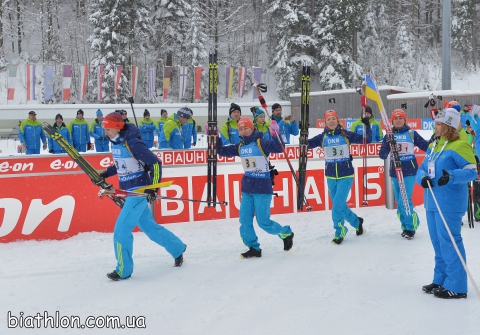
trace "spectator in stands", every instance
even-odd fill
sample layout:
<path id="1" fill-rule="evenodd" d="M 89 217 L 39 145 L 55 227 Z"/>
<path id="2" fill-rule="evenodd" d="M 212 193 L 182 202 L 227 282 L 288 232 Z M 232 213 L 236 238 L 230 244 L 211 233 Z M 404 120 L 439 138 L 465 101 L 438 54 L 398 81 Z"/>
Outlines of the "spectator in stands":
<path id="1" fill-rule="evenodd" d="M 372 131 L 372 142 L 381 142 L 383 138 L 383 133 L 381 125 L 373 116 L 372 108 L 370 106 L 366 106 L 365 111 L 365 115 L 369 120 Z M 354 132 L 358 134 L 363 135 L 363 132 L 364 126 L 362 122 L 362 117 L 361 117 L 351 124 L 350 131 Z"/>
<path id="2" fill-rule="evenodd" d="M 220 131 L 220 137 L 222 140 L 223 145 L 238 144 L 240 143 L 240 139 L 239 134 L 238 127 L 237 123 L 241 116 L 241 110 L 240 106 L 232 102 L 229 111 L 229 117 L 226 122 L 226 123 L 221 126 Z"/>
<path id="3" fill-rule="evenodd" d="M 254 122 L 253 121 L 254 126 L 259 132 L 263 133 L 263 137 L 264 139 L 273 140 L 273 139 L 270 133 L 270 120 L 266 119 L 266 115 L 264 110 L 259 107 L 255 107 Z"/>
<path id="4" fill-rule="evenodd" d="M 290 144 L 290 134 L 295 136 L 299 135 L 299 129 L 298 124 L 295 120 L 294 114 L 282 117 L 282 108 L 280 104 L 274 103 L 272 106 L 272 111 L 271 120 L 275 120 L 279 127 L 280 131 L 280 135 L 286 144 Z"/>
<path id="5" fill-rule="evenodd" d="M 154 141 L 154 132 L 156 128 L 154 123 L 152 119 L 151 121 L 150 114 L 150 113 L 146 108 L 143 115 L 144 117 L 139 123 L 139 127 L 141 134 L 142 139 L 143 141 L 149 149 L 153 147 Z"/>
<path id="6" fill-rule="evenodd" d="M 89 127 L 88 123 L 84 120 L 84 113 L 82 109 L 77 110 L 77 116 L 69 125 L 69 129 L 71 133 L 73 145 L 78 152 L 84 152 L 87 150 L 91 150 L 91 147 L 89 131 Z"/>
<path id="7" fill-rule="evenodd" d="M 103 113 L 99 108 L 96 113 L 96 118 L 92 124 L 90 128 L 90 136 L 94 138 L 95 148 L 96 152 L 109 152 L 109 140 L 105 133 L 103 126 L 102 128 L 103 118 Z"/>
<path id="8" fill-rule="evenodd" d="M 28 118 L 21 123 L 19 129 L 19 139 L 21 143 L 22 147 L 22 152 L 28 155 L 35 154 L 40 154 L 40 138 L 43 144 L 42 147 L 44 151 L 47 147 L 47 141 L 45 135 L 43 131 L 42 125 L 36 118 L 37 113 L 31 110 L 28 114 Z"/>
<path id="9" fill-rule="evenodd" d="M 187 107 L 183 107 L 178 110 L 176 114 L 172 114 L 165 123 L 162 131 L 159 138 L 159 148 L 164 149 L 184 149 L 184 142 L 182 134 L 182 126 L 188 122 L 192 115 L 191 110 Z"/>
<path id="10" fill-rule="evenodd" d="M 161 118 L 156 122 L 157 134 L 160 141 L 160 135 L 163 130 L 164 123 L 167 121 L 168 121 L 168 113 L 165 109 L 161 109 Z"/>
<path id="11" fill-rule="evenodd" d="M 125 123 L 133 123 L 128 119 L 127 115 L 127 111 L 125 110 L 120 110 L 122 118 Z"/>
<path id="12" fill-rule="evenodd" d="M 195 146 L 197 141 L 197 138 L 196 123 L 192 116 L 182 127 L 182 134 L 184 141 L 184 148 L 186 149 L 191 148 L 192 145 Z M 193 111 L 191 111 L 192 115 L 193 117 Z"/>
<path id="13" fill-rule="evenodd" d="M 72 146 L 72 140 L 70 131 L 63 121 L 63 117 L 61 114 L 57 114 L 55 118 L 55 122 L 54 127 Z M 66 153 L 66 151 L 54 140 L 50 137 L 48 137 L 48 143 L 49 153 L 55 154 L 59 154 Z"/>

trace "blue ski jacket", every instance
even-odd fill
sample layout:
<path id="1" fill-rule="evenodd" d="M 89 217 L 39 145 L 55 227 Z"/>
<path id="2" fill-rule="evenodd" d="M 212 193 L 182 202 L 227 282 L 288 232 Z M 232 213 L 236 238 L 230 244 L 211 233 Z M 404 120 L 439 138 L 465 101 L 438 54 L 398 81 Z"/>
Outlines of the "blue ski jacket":
<path id="1" fill-rule="evenodd" d="M 350 143 L 363 143 L 363 135 L 358 134 L 343 129 L 341 125 L 338 125 L 333 131 L 325 127 L 324 132 L 308 140 L 308 149 L 312 148 L 321 147 L 325 153 L 325 175 L 327 179 L 332 179 L 353 178 L 354 174 L 354 169 L 351 162 L 352 158 L 350 155 Z M 371 143 L 372 135 L 371 126 L 366 126 L 366 139 L 367 143 Z"/>
<path id="2" fill-rule="evenodd" d="M 63 122 L 61 126 L 58 126 L 56 122 L 53 127 L 72 145 L 72 140 L 71 136 L 70 131 Z M 56 154 L 62 153 L 66 153 L 66 151 L 54 140 L 49 136 L 48 137 L 48 146 L 49 150 L 53 150 L 53 153 Z"/>
<path id="3" fill-rule="evenodd" d="M 446 143 L 445 138 L 441 137 L 430 144 L 424 160 L 418 170 L 416 176 L 417 183 L 421 185 L 421 182 L 424 177 L 429 175 L 429 162 L 434 165 L 434 178 L 431 178 L 433 182 L 433 192 L 442 212 L 466 212 L 468 204 L 468 188 L 467 183 L 476 179 L 478 174 L 476 167 L 476 161 L 472 152 L 471 146 L 466 142 L 460 139 Z M 434 200 L 429 189 L 424 189 L 424 206 L 427 211 L 432 211 L 439 212 Z M 438 186 L 438 180 L 443 174 L 443 170 L 447 171 L 449 175 L 449 180 L 447 184 L 443 186 Z"/>
<path id="4" fill-rule="evenodd" d="M 84 145 L 90 142 L 90 138 L 88 122 L 83 119 L 74 118 L 69 125 L 69 127 L 72 137 L 72 141 L 74 146 L 79 145 Z"/>
<path id="5" fill-rule="evenodd" d="M 268 167 L 268 157 L 270 153 L 278 153 L 282 152 L 282 148 L 278 139 L 268 140 L 263 138 L 263 134 L 255 129 L 251 136 L 247 136 L 241 137 L 241 142 L 238 144 L 224 146 L 222 139 L 217 136 L 217 151 L 219 155 L 227 157 L 238 156 L 242 158 L 242 166 L 244 167 L 245 173 L 242 179 L 242 192 L 250 194 L 273 194 L 273 188 Z"/>
<path id="6" fill-rule="evenodd" d="M 19 135 L 19 139 L 21 143 L 25 143 L 29 150 L 37 150 L 41 149 L 40 140 L 41 138 L 42 143 L 46 143 L 46 137 L 43 131 L 42 125 L 40 121 L 36 120 L 32 120 L 29 118 L 21 122 L 18 133 Z"/>
<path id="7" fill-rule="evenodd" d="M 399 150 L 399 157 L 402 164 L 402 170 L 403 176 L 412 176 L 416 175 L 418 168 L 418 164 L 414 152 L 414 147 L 416 146 L 423 151 L 427 151 L 429 145 L 429 141 L 426 141 L 423 137 L 413 130 L 412 131 L 408 125 L 406 125 L 399 129 L 393 127 L 392 131 Z M 386 159 L 390 153 L 390 148 L 386 141 L 386 137 L 384 137 L 379 154 L 380 159 Z M 395 165 L 391 156 L 390 165 L 390 177 L 396 178 Z"/>
<path id="8" fill-rule="evenodd" d="M 108 149 L 105 151 L 108 151 L 109 138 L 106 136 L 104 128 L 102 126 L 102 121 L 97 120 L 96 118 L 90 127 L 90 136 L 94 138 L 96 150 L 99 151 L 98 149 L 100 148 L 104 148 Z"/>
<path id="9" fill-rule="evenodd" d="M 159 149 L 183 149 L 184 143 L 182 133 L 182 126 L 176 114 L 173 114 L 168 117 L 168 121 L 164 123 L 163 130 L 159 136 Z"/>
<path id="10" fill-rule="evenodd" d="M 282 117 L 274 117 L 272 114 L 271 119 L 272 120 L 276 120 L 277 123 L 279 127 L 279 134 L 285 137 L 281 139 L 284 140 L 285 144 L 289 144 L 290 142 L 290 135 L 294 135 L 295 136 L 299 135 L 299 127 L 297 122 L 295 121 L 291 122 L 287 121 L 284 121 Z"/>
<path id="11" fill-rule="evenodd" d="M 120 188 L 126 190 L 135 187 L 144 186 L 159 183 L 161 179 L 161 163 L 155 154 L 151 152 L 140 138 L 140 133 L 138 129 L 134 124 L 126 123 L 124 129 L 120 131 L 118 139 L 110 140 L 112 143 L 112 154 L 115 164 L 106 169 L 108 177 L 119 174 Z"/>

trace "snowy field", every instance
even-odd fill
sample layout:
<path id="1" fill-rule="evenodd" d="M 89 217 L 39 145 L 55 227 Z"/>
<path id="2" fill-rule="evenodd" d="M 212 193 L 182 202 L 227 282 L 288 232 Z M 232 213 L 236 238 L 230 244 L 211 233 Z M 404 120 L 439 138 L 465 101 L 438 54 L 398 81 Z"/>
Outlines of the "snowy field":
<path id="1" fill-rule="evenodd" d="M 431 282 L 433 274 L 433 252 L 427 231 L 423 207 L 417 207 L 421 224 L 413 241 L 400 238 L 400 228 L 394 211 L 376 207 L 354 210 L 365 219 L 366 235 L 357 237 L 351 228 L 342 246 L 332 245 L 333 232 L 329 211 L 273 216 L 280 224 L 290 224 L 295 234 L 292 251 L 284 252 L 282 240 L 257 229 L 264 257 L 257 259 L 240 259 L 239 254 L 246 250 L 240 239 L 237 219 L 167 225 L 188 245 L 182 268 L 174 268 L 172 259 L 163 248 L 157 246 L 142 233 L 135 233 L 134 255 L 135 271 L 129 280 L 114 283 L 106 278 L 106 273 L 114 270 L 115 264 L 111 233 L 85 233 L 63 241 L 29 241 L 0 244 L 1 263 L 0 272 L 0 334 L 228 334 L 232 335 L 259 334 L 480 334 L 480 300 L 469 283 L 469 295 L 467 300 L 442 300 L 422 292 L 421 287 Z M 42 315 L 54 316 L 57 311 L 60 317 L 78 316 L 81 324 L 89 317 L 119 316 L 123 324 L 126 317 L 136 317 L 142 329 L 93 329 L 7 328 L 16 321 L 7 318 L 9 311 L 14 317 Z M 473 230 L 465 223 L 463 232 L 469 267 L 474 278 L 480 283 L 480 224 Z"/>

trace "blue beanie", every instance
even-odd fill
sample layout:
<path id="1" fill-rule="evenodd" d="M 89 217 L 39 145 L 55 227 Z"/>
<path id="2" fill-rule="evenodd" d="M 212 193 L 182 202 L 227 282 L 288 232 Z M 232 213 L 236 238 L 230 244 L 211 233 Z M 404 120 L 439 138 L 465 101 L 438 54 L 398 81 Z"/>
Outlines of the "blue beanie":
<path id="1" fill-rule="evenodd" d="M 259 116 L 264 115 L 265 115 L 265 112 L 261 109 L 258 107 L 254 107 L 256 108 L 254 117 L 255 121 Z"/>
<path id="2" fill-rule="evenodd" d="M 455 104 L 450 107 L 453 108 L 458 111 L 456 112 L 460 112 L 461 108 L 461 106 L 459 104 Z"/>
<path id="3" fill-rule="evenodd" d="M 100 116 L 99 115 L 103 116 L 103 113 L 99 108 L 96 113 L 96 116 Z"/>

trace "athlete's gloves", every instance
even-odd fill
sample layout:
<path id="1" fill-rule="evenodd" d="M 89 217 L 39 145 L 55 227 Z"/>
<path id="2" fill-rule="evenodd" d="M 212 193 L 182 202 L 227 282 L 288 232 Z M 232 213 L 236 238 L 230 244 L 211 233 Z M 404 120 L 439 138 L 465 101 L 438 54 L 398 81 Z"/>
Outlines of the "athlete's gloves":
<path id="1" fill-rule="evenodd" d="M 270 135 L 274 137 L 276 137 L 279 132 L 279 127 L 276 121 L 274 120 L 272 120 L 270 126 Z"/>
<path id="2" fill-rule="evenodd" d="M 439 185 L 437 186 L 442 186 L 446 185 L 449 181 L 450 177 L 449 173 L 445 170 L 443 170 L 442 169 L 443 173 L 442 177 L 439 178 L 437 184 Z"/>
<path id="3" fill-rule="evenodd" d="M 87 144 L 87 149 L 88 151 L 91 150 L 91 144 L 89 141 Z"/>
<path id="4" fill-rule="evenodd" d="M 50 148 L 49 153 L 53 154 L 55 152 L 53 151 L 55 150 L 51 149 Z"/>
<path id="5" fill-rule="evenodd" d="M 361 120 L 361 121 L 365 126 L 369 126 L 370 124 L 370 118 L 366 117 L 362 117 Z"/>
<path id="6" fill-rule="evenodd" d="M 430 177 L 426 176 L 422 178 L 421 182 L 421 186 L 426 189 L 429 188 L 429 186 L 429 184 L 431 188 L 432 187 L 434 187 L 433 183 Z"/>
<path id="7" fill-rule="evenodd" d="M 394 135 L 392 134 L 386 134 L 385 137 L 385 141 L 387 145 L 389 145 L 395 141 Z"/>
<path id="8" fill-rule="evenodd" d="M 157 193 L 158 189 L 148 189 L 144 191 L 147 195 L 147 199 L 148 203 L 152 203 L 156 200 L 157 196 Z"/>

